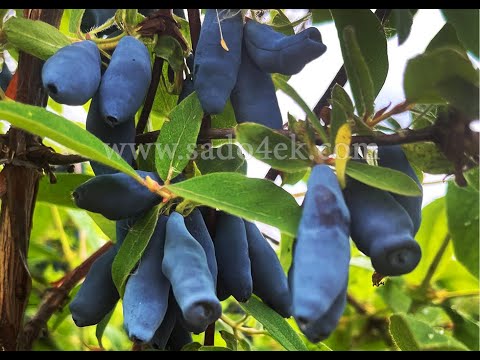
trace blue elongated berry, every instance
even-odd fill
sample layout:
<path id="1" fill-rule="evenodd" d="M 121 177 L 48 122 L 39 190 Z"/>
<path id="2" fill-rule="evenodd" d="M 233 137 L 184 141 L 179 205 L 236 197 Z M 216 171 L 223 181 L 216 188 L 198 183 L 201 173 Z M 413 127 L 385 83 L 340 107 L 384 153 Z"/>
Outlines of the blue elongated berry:
<path id="1" fill-rule="evenodd" d="M 281 129 L 283 122 L 276 95 L 276 91 L 270 74 L 260 69 L 252 60 L 243 45 L 241 64 L 236 83 L 231 95 L 231 101 L 234 111 L 236 119 L 238 123 L 249 122 L 255 122 L 274 129 Z"/>
<path id="2" fill-rule="evenodd" d="M 396 145 L 392 146 L 378 146 L 378 165 L 400 171 L 411 177 L 422 190 L 422 186 L 418 178 L 405 155 L 400 145 Z M 413 229 L 415 235 L 417 233 L 421 223 L 421 211 L 423 196 L 407 196 L 391 193 L 391 194 L 406 211 L 409 215 L 413 223 Z"/>
<path id="3" fill-rule="evenodd" d="M 326 50 L 326 46 L 323 44 L 321 35 L 318 29 L 313 27 L 304 30 L 299 33 L 290 36 L 277 32 L 270 26 L 254 21 L 249 21 L 245 24 L 244 31 L 244 41 L 249 55 L 257 66 L 263 71 L 269 73 L 279 73 L 287 75 L 292 75 L 301 71 L 306 64 L 322 55 Z"/>
<path id="4" fill-rule="evenodd" d="M 207 9 L 201 30 L 194 60 L 194 86 L 201 104 L 204 111 L 210 114 L 217 114 L 222 112 L 230 96 L 230 94 L 237 80 L 237 75 L 240 67 L 241 57 L 243 30 L 243 21 L 240 9 Z M 227 52 L 221 45 L 221 40 L 219 27 L 216 10 L 218 10 L 223 37 L 229 49 Z"/>
<path id="5" fill-rule="evenodd" d="M 95 43 L 89 40 L 84 40 L 64 47 L 59 50 L 44 63 L 42 70 L 42 82 L 44 87 L 48 92 L 49 96 L 59 103 L 70 105 L 82 105 L 93 97 L 99 86 L 101 79 L 101 60 L 99 51 Z"/>
<path id="6" fill-rule="evenodd" d="M 2 67 L 2 71 L 0 73 L 0 88 L 5 92 L 12 78 L 12 74 L 8 68 L 5 62 L 4 62 Z"/>
<path id="7" fill-rule="evenodd" d="M 375 270 L 385 276 L 401 275 L 412 271 L 417 265 L 421 257 L 421 249 L 413 237 L 413 224 L 408 213 L 388 192 L 368 186 L 356 180 L 348 178 L 347 185 L 344 191 L 345 200 L 350 210 L 351 218 L 351 237 L 360 251 L 370 257 Z"/>
<path id="8" fill-rule="evenodd" d="M 313 167 L 308 183 L 308 188 L 303 205 L 303 210 L 297 234 L 293 256 L 294 269 L 291 281 L 293 301 L 292 300 L 293 314 L 301 330 L 306 331 L 320 318 L 324 316 L 343 289 L 348 277 L 350 255 L 349 232 L 350 219 L 349 210 L 346 205 L 336 176 L 331 168 L 326 165 L 322 164 Z"/>
<path id="9" fill-rule="evenodd" d="M 217 264 L 215 256 L 215 250 L 213 242 L 206 225 L 203 217 L 199 209 L 195 209 L 184 219 L 186 228 L 189 232 L 202 247 L 205 253 L 207 259 L 208 267 L 212 276 L 213 282 L 215 286 L 217 282 L 217 275 L 218 271 Z"/>
<path id="10" fill-rule="evenodd" d="M 109 174 L 96 176 L 76 188 L 73 194 L 74 200 L 77 206 L 86 210 L 101 214 L 107 218 L 113 220 L 118 220 L 128 218 L 142 213 L 161 202 L 162 198 L 145 187 L 128 175 L 121 173 Z M 137 170 L 137 173 L 143 178 L 149 176 L 154 180 L 162 184 L 161 180 L 156 173 Z"/>
<path id="11" fill-rule="evenodd" d="M 110 63 L 102 78 L 99 89 L 99 103 L 100 111 L 106 122 L 112 126 L 116 126 L 123 122 L 130 121 L 142 104 L 147 93 L 151 79 L 151 64 L 149 52 L 146 47 L 142 42 L 131 36 L 125 36 L 119 42 L 112 55 Z"/>
<path id="12" fill-rule="evenodd" d="M 302 330 L 310 342 L 315 343 L 324 340 L 329 337 L 331 333 L 335 330 L 342 315 L 345 309 L 347 300 L 347 289 L 346 285 L 334 301 L 330 308 L 325 312 L 323 316 L 318 319 Z"/>
<path id="13" fill-rule="evenodd" d="M 192 338 L 191 333 L 187 330 L 185 328 L 180 321 L 177 320 L 170 336 L 166 345 L 166 349 L 172 351 L 179 351 L 186 345 L 192 342 Z"/>
<path id="14" fill-rule="evenodd" d="M 107 20 L 115 16 L 117 9 L 85 9 L 80 28 L 83 33 L 87 33 L 94 28 L 104 24 Z M 105 35 L 111 35 L 119 29 L 113 26 L 104 30 L 96 35 L 100 38 Z"/>
<path id="15" fill-rule="evenodd" d="M 184 319 L 195 332 L 204 332 L 207 326 L 219 318 L 221 314 L 221 305 L 215 294 L 215 288 L 212 276 L 208 267 L 207 258 L 203 249 L 197 240 L 187 230 L 183 216 L 176 212 L 170 214 L 167 224 L 166 233 L 165 250 L 162 267 L 164 274 L 170 281 L 174 295 L 182 312 Z"/>
<path id="16" fill-rule="evenodd" d="M 119 221 L 116 224 L 116 244 L 96 260 L 92 265 L 82 285 L 69 306 L 74 322 L 80 327 L 93 325 L 99 322 L 112 310 L 119 299 L 119 295 L 112 278 L 111 271 L 111 267 L 114 259 L 129 230 L 137 219 L 133 218 Z"/>
<path id="17" fill-rule="evenodd" d="M 123 301 L 124 326 L 129 338 L 139 340 L 143 342 L 149 342 L 153 337 L 156 331 L 161 324 L 167 310 L 170 287 L 170 283 L 162 272 L 162 261 L 164 252 L 166 225 L 168 217 L 162 215 L 159 218 L 151 238 L 140 260 L 137 268 L 130 276 L 127 281 Z"/>
<path id="18" fill-rule="evenodd" d="M 214 240 L 216 257 L 218 268 L 218 289 L 223 288 L 224 294 L 232 295 L 237 301 L 244 302 L 250 298 L 253 290 L 253 283 L 251 269 L 251 263 L 249 255 L 248 246 L 247 235 L 244 222 L 241 218 L 222 212 L 217 212 L 216 231 Z"/>
<path id="19" fill-rule="evenodd" d="M 155 332 L 155 333 L 152 339 L 152 343 L 157 349 L 164 350 L 174 328 L 177 318 L 177 314 L 179 314 L 178 304 L 177 304 L 172 292 L 170 291 L 168 302 L 168 307 L 165 315 L 162 322 Z"/>
<path id="20" fill-rule="evenodd" d="M 286 275 L 285 274 L 277 256 L 273 249 L 263 236 L 257 226 L 251 222 L 245 221 L 249 253 L 253 283 L 253 293 L 260 297 L 264 302 L 281 315 L 286 318 L 291 317 L 291 296 Z"/>
<path id="21" fill-rule="evenodd" d="M 134 158 L 135 148 L 135 137 L 136 133 L 135 126 L 135 122 L 133 117 L 129 120 L 113 128 L 106 123 L 100 113 L 98 103 L 98 92 L 93 98 L 91 102 L 86 121 L 86 130 L 94 135 L 108 145 L 115 151 L 120 154 L 127 163 L 132 164 Z M 112 174 L 119 171 L 106 165 L 94 161 L 90 161 L 93 170 L 96 175 Z"/>

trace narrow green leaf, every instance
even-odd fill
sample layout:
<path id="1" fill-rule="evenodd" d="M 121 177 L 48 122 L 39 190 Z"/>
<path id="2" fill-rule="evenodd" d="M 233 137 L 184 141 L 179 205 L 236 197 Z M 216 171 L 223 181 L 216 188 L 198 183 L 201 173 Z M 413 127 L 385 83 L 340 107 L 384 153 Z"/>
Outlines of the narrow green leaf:
<path id="1" fill-rule="evenodd" d="M 233 351 L 230 349 L 225 347 L 213 346 L 202 346 L 196 351 Z"/>
<path id="2" fill-rule="evenodd" d="M 440 150 L 437 144 L 430 142 L 418 142 L 420 143 L 403 144 L 402 147 L 409 161 L 423 172 L 431 174 L 450 174 L 454 172 L 454 167 L 452 162 L 448 160 Z"/>
<path id="3" fill-rule="evenodd" d="M 459 38 L 467 49 L 473 53 L 479 59 L 479 9 L 441 9 L 442 12 L 447 22 L 451 23 L 455 28 Z"/>
<path id="4" fill-rule="evenodd" d="M 361 118 L 367 117 L 373 114 L 374 108 L 375 93 L 374 92 L 374 84 L 367 63 L 364 58 L 360 47 L 357 41 L 355 30 L 352 26 L 346 26 L 343 31 L 343 39 L 342 54 L 344 59 L 345 67 L 352 91 L 358 113 Z"/>
<path id="5" fill-rule="evenodd" d="M 353 104 L 349 96 L 343 88 L 336 83 L 332 90 L 332 97 L 330 100 L 332 107 L 331 115 L 330 134 L 330 142 L 334 147 L 335 143 L 335 139 L 339 128 L 350 119 L 353 118 L 354 108 Z"/>
<path id="6" fill-rule="evenodd" d="M 166 185 L 166 188 L 179 196 L 241 217 L 251 221 L 257 221 L 271 225 L 288 234 L 295 237 L 301 214 L 301 209 L 291 194 L 268 180 L 249 178 L 237 173 L 226 173 L 220 172 L 192 178 L 175 184 Z"/>
<path id="7" fill-rule="evenodd" d="M 228 100 L 224 109 L 220 114 L 211 115 L 211 120 L 212 128 L 232 128 L 236 126 L 237 124 L 234 112 L 233 107 L 230 100 Z"/>
<path id="8" fill-rule="evenodd" d="M 394 25 L 396 29 L 398 37 L 398 45 L 402 45 L 408 37 L 410 33 L 413 22 L 413 17 L 409 9 L 393 9 L 392 11 L 393 13 Z"/>
<path id="9" fill-rule="evenodd" d="M 309 169 L 306 169 L 301 171 L 295 172 L 284 172 L 282 175 L 282 186 L 286 185 L 294 185 L 296 184 L 303 179 L 308 170 Z"/>
<path id="10" fill-rule="evenodd" d="M 312 24 L 319 24 L 321 23 L 333 21 L 332 16 L 329 10 L 327 9 L 308 9 L 311 11 L 312 15 Z"/>
<path id="11" fill-rule="evenodd" d="M 429 350 L 452 350 L 450 351 L 469 350 L 465 345 L 451 337 L 443 334 L 437 329 L 432 327 L 427 323 L 416 319 L 409 315 L 398 313 L 400 314 L 395 314 L 390 317 L 389 331 L 396 345 L 402 350 L 408 351 Z"/>
<path id="12" fill-rule="evenodd" d="M 60 116 L 54 114 L 41 107 L 33 106 L 11 101 L 2 101 L 0 104 L 0 118 L 9 122 L 14 126 L 43 137 L 47 137 L 84 156 L 110 166 L 131 176 L 139 182 L 144 181 L 126 161 L 117 153 L 92 134 L 78 126 L 74 123 Z"/>
<path id="13" fill-rule="evenodd" d="M 478 70 L 475 69 L 469 59 L 464 55 L 463 51 L 453 48 L 447 48 L 443 47 L 426 52 L 410 60 L 407 64 L 404 76 L 404 89 L 406 97 L 410 102 L 425 103 L 445 103 L 446 99 L 439 93 L 437 85 L 443 82 L 447 84 L 453 78 L 458 77 L 477 87 L 479 83 L 478 76 Z M 452 87 L 452 91 L 457 90 Z"/>
<path id="14" fill-rule="evenodd" d="M 6 36 L 9 44 L 42 60 L 46 60 L 56 52 L 63 47 L 70 44 L 68 38 L 53 26 L 42 21 L 16 17 L 11 17 L 5 22 L 2 30 Z"/>
<path id="15" fill-rule="evenodd" d="M 252 123 L 248 123 L 238 124 L 235 131 L 236 135 L 236 139 L 245 150 L 252 156 L 276 169 L 288 172 L 294 172 L 304 170 L 310 167 L 311 163 L 309 159 L 309 154 L 304 144 L 297 144 L 294 140 L 267 127 L 260 124 Z"/>
<path id="16" fill-rule="evenodd" d="M 281 90 L 296 102 L 306 114 L 311 123 L 317 132 L 324 143 L 328 142 L 328 138 L 325 131 L 322 126 L 318 118 L 312 111 L 305 102 L 291 86 L 278 74 L 273 74 L 272 79 L 276 88 Z"/>
<path id="17" fill-rule="evenodd" d="M 188 344 L 187 344 L 182 347 L 181 351 L 198 351 L 203 345 L 197 342 L 193 342 Z"/>
<path id="18" fill-rule="evenodd" d="M 249 342 L 245 339 L 240 339 L 239 344 L 243 351 L 251 351 L 251 347 Z"/>
<path id="19" fill-rule="evenodd" d="M 439 48 L 446 47 L 451 47 L 460 49 L 465 50 L 462 44 L 458 38 L 457 33 L 453 25 L 449 23 L 445 23 L 445 24 L 430 42 L 425 50 L 426 51 L 432 51 Z"/>
<path id="20" fill-rule="evenodd" d="M 224 330 L 221 330 L 219 333 L 226 343 L 227 348 L 228 348 L 234 351 L 237 351 L 238 340 L 237 339 L 234 335 Z"/>
<path id="21" fill-rule="evenodd" d="M 163 35 L 158 38 L 157 43 L 154 50 L 156 56 L 162 58 L 168 62 L 174 71 L 181 71 L 184 66 L 184 61 L 183 50 L 179 42 L 174 37 L 167 35 Z"/>
<path id="22" fill-rule="evenodd" d="M 116 242 L 116 222 L 108 219 L 104 217 L 104 216 L 100 214 L 87 211 L 86 213 L 89 215 L 96 224 L 102 231 L 112 242 Z"/>
<path id="23" fill-rule="evenodd" d="M 421 190 L 414 180 L 407 175 L 399 171 L 379 166 L 373 166 L 353 161 L 349 161 L 347 165 L 346 173 L 351 177 L 370 186 L 402 195 L 411 196 L 421 196 Z"/>
<path id="24" fill-rule="evenodd" d="M 69 31 L 74 34 L 78 34 L 80 32 L 80 28 L 83 16 L 85 12 L 85 9 L 71 9 L 70 17 L 69 22 Z"/>
<path id="25" fill-rule="evenodd" d="M 402 276 L 409 284 L 418 285 L 423 281 L 434 258 L 441 246 L 448 233 L 445 205 L 445 197 L 441 197 L 430 203 L 422 209 L 422 219 L 420 228 L 415 238 L 422 250 L 422 256 L 420 261 L 416 268 L 410 273 Z M 452 247 L 448 246 L 439 264 L 432 280 L 434 284 L 438 276 L 444 269 L 452 255 Z"/>
<path id="26" fill-rule="evenodd" d="M 57 183 L 51 184 L 48 176 L 44 176 L 40 179 L 37 197 L 37 201 L 41 201 L 56 205 L 77 208 L 73 200 L 72 194 L 75 189 L 82 184 L 92 178 L 92 176 L 83 174 L 56 173 Z"/>
<path id="27" fill-rule="evenodd" d="M 207 150 L 201 152 L 195 162 L 202 175 L 217 172 L 238 172 L 246 175 L 246 161 L 241 149 L 237 146 L 233 144 L 225 144 L 218 147 L 211 147 Z"/>
<path id="28" fill-rule="evenodd" d="M 169 121 L 164 124 L 161 130 L 156 143 L 156 164 L 157 172 L 163 180 L 169 180 L 180 174 L 188 163 L 191 155 L 196 147 L 196 141 L 200 128 L 203 115 L 203 111 L 197 96 L 195 92 L 186 98 L 178 105 L 175 107 L 169 115 Z"/>
<path id="29" fill-rule="evenodd" d="M 455 306 L 451 306 L 449 304 L 444 306 L 445 310 L 453 322 L 453 333 L 454 337 L 466 345 L 471 350 L 476 351 L 480 351 L 480 345 L 479 341 L 480 337 L 480 325 L 478 320 L 473 319 L 470 315 L 458 310 Z"/>
<path id="30" fill-rule="evenodd" d="M 289 19 L 281 9 L 274 9 L 276 10 L 272 10 L 271 17 L 273 14 L 273 18 L 271 26 L 277 31 L 289 36 L 295 34 L 294 29 L 294 27 Z"/>
<path id="31" fill-rule="evenodd" d="M 452 240 L 456 258 L 474 275 L 479 278 L 479 192 L 471 187 L 458 187 L 453 181 L 449 181 L 446 197 L 448 227 Z"/>
<path id="32" fill-rule="evenodd" d="M 344 29 L 348 26 L 352 26 L 355 31 L 357 42 L 372 79 L 374 91 L 372 96 L 375 98 L 382 88 L 387 76 L 389 66 L 387 52 L 387 43 L 384 30 L 379 20 L 371 10 L 367 9 L 330 9 L 337 29 L 343 56 L 345 57 L 345 42 L 343 36 Z"/>
<path id="33" fill-rule="evenodd" d="M 281 234 L 280 249 L 280 262 L 285 273 L 288 273 L 288 271 L 291 265 L 292 261 L 293 251 L 294 237 L 283 233 Z"/>
<path id="34" fill-rule="evenodd" d="M 461 110 L 472 119 L 478 118 L 479 110 L 479 101 L 480 93 L 478 84 L 474 84 L 459 77 L 455 77 L 446 79 L 436 84 L 436 88 L 439 95 L 443 97 L 450 104 Z"/>
<path id="35" fill-rule="evenodd" d="M 480 180 L 479 179 L 479 168 L 478 166 L 476 167 L 468 170 L 463 173 L 470 187 L 471 187 L 477 191 L 479 191 Z"/>
<path id="36" fill-rule="evenodd" d="M 254 294 L 246 303 L 240 303 L 240 306 L 249 314 L 259 321 L 275 340 L 276 340 L 286 349 L 290 351 L 306 351 L 308 350 L 304 343 L 297 333 L 293 330 L 286 320 L 277 313 L 262 302 Z"/>
<path id="37" fill-rule="evenodd" d="M 160 206 L 156 206 L 135 223 L 124 240 L 112 264 L 112 278 L 122 298 L 125 290 L 126 282 L 131 272 L 136 266 L 149 242 L 156 225 L 159 213 Z"/>
<path id="38" fill-rule="evenodd" d="M 103 335 L 108 324 L 113 314 L 114 309 L 111 310 L 96 326 L 95 334 L 100 348 L 104 348 L 102 342 Z"/>

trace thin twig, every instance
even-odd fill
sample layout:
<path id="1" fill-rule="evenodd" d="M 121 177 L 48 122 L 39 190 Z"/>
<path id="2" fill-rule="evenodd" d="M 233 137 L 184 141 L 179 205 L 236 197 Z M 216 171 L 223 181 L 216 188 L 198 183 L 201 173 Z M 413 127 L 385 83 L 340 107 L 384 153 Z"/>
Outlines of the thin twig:
<path id="1" fill-rule="evenodd" d="M 55 283 L 53 288 L 46 292 L 39 307 L 37 312 L 29 322 L 24 326 L 25 342 L 24 349 L 30 350 L 35 339 L 37 339 L 41 331 L 45 328 L 50 317 L 63 306 L 70 292 L 81 279 L 85 277 L 93 263 L 110 248 L 113 244 L 112 242 L 108 242 L 99 249 L 81 264 L 76 268 L 63 277 L 63 278 Z"/>
<path id="2" fill-rule="evenodd" d="M 190 33 L 192 45 L 192 49 L 193 53 L 195 53 L 199 38 L 200 34 L 201 27 L 200 14 L 200 9 L 187 9 L 190 32 Z"/>
<path id="3" fill-rule="evenodd" d="M 152 78 L 145 100 L 139 120 L 137 124 L 136 131 L 136 135 L 142 134 L 145 130 L 151 110 L 152 110 L 153 104 L 162 73 L 163 63 L 164 62 L 163 58 L 155 57 L 152 72 Z"/>

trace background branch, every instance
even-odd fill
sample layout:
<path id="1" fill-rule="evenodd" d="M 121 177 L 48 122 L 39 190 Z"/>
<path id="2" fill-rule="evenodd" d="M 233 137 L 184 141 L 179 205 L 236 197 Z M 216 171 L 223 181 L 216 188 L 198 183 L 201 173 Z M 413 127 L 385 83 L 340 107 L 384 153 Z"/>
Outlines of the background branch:
<path id="1" fill-rule="evenodd" d="M 24 344 L 24 349 L 31 350 L 34 341 L 41 334 L 42 330 L 46 328 L 48 321 L 54 313 L 64 306 L 70 292 L 86 275 L 94 262 L 109 249 L 113 246 L 113 242 L 108 242 L 94 253 L 75 269 L 70 272 L 60 280 L 55 283 L 53 288 L 49 289 L 45 294 L 35 316 L 25 325 L 24 332 L 25 343 Z"/>

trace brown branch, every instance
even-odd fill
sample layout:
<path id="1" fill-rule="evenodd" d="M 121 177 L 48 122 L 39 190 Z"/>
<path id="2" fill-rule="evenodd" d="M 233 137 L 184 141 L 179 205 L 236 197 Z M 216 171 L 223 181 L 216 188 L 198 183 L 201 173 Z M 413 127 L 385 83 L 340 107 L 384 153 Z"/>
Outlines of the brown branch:
<path id="1" fill-rule="evenodd" d="M 358 135 L 352 136 L 352 144 L 366 144 L 389 145 L 405 144 L 410 143 L 426 141 L 435 141 L 436 137 L 437 126 L 434 125 L 417 130 L 406 129 L 394 134 L 370 135 Z M 210 142 L 213 139 L 235 139 L 235 128 L 212 128 L 210 129 L 202 129 L 199 135 L 197 143 L 202 144 Z M 136 137 L 136 144 L 143 144 L 154 143 L 159 135 L 159 131 L 154 131 L 148 133 L 142 134 Z M 288 137 L 296 135 L 288 130 L 278 130 L 278 132 Z M 320 138 L 316 138 L 316 145 L 321 145 L 323 144 Z"/>
<path id="2" fill-rule="evenodd" d="M 76 268 L 67 274 L 61 279 L 54 283 L 54 287 L 50 289 L 46 292 L 38 309 L 37 312 L 29 322 L 25 326 L 24 330 L 25 342 L 24 347 L 27 351 L 31 349 L 34 341 L 46 327 L 48 321 L 54 313 L 60 309 L 65 303 L 71 290 L 86 276 L 90 268 L 95 261 L 109 249 L 113 246 L 113 242 L 108 242 L 100 248 Z"/>
<path id="3" fill-rule="evenodd" d="M 155 57 L 152 73 L 152 78 L 145 100 L 139 120 L 137 124 L 136 130 L 136 134 L 142 134 L 146 127 L 150 113 L 154 103 L 155 97 L 162 73 L 163 63 L 164 62 L 163 58 Z"/>
<path id="4" fill-rule="evenodd" d="M 39 180 L 41 173 L 36 169 L 7 163 L 1 173 L 6 186 L 2 199 L 0 217 L 0 350 L 7 350 L 12 351 L 22 349 L 23 343 L 23 319 L 31 288 L 31 280 L 27 263 L 29 242 L 32 224 L 32 220 Z M 18 84 L 16 93 L 12 94 L 16 101 L 32 105 L 46 107 L 47 95 L 42 85 L 41 78 L 41 71 L 44 61 L 20 51 L 17 74 Z M 27 148 L 36 142 L 37 137 L 12 126 L 2 141 L 7 148 L 15 154 L 25 153 Z M 58 28 L 64 9 L 24 9 L 24 17 L 33 20 L 40 20 Z"/>
<path id="5" fill-rule="evenodd" d="M 339 69 L 339 70 L 327 89 L 314 108 L 313 111 L 316 115 L 320 117 L 321 111 L 324 106 L 328 106 L 328 99 L 330 98 L 333 87 L 337 84 L 343 87 L 346 83 L 348 79 L 344 65 Z M 380 21 L 383 26 L 386 22 L 392 9 L 376 9 L 375 14 Z"/>
<path id="6" fill-rule="evenodd" d="M 200 14 L 200 9 L 187 9 L 190 32 L 190 33 L 192 45 L 192 49 L 193 53 L 195 53 L 199 38 L 200 34 L 201 27 Z"/>

